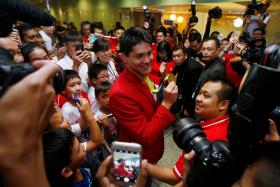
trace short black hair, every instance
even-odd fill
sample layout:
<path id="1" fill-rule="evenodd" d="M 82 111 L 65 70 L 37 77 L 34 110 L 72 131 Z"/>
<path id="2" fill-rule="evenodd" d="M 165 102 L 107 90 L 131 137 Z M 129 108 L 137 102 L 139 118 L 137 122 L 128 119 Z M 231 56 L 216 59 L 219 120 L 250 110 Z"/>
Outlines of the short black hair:
<path id="1" fill-rule="evenodd" d="M 164 27 L 159 27 L 156 31 L 156 33 L 162 32 L 165 37 L 167 33 L 167 31 L 165 27 Z"/>
<path id="2" fill-rule="evenodd" d="M 95 40 L 92 47 L 92 51 L 96 53 L 100 51 L 104 51 L 109 50 L 110 46 L 109 47 L 109 42 L 107 40 L 100 38 L 99 38 Z"/>
<path id="3" fill-rule="evenodd" d="M 253 34 L 255 31 L 261 31 L 263 36 L 264 35 L 266 34 L 266 33 L 264 28 L 256 28 L 253 30 Z"/>
<path id="4" fill-rule="evenodd" d="M 88 21 L 83 21 L 82 23 L 81 21 L 80 28 L 82 32 L 82 27 L 85 25 L 90 24 L 88 25 L 92 24 Z"/>
<path id="5" fill-rule="evenodd" d="M 30 59 L 29 57 L 30 53 L 34 51 L 36 49 L 42 49 L 46 52 L 47 56 L 49 54 L 45 47 L 43 47 L 38 43 L 26 43 L 22 45 L 21 50 L 22 56 L 24 57 L 24 61 L 28 63 L 30 63 Z"/>
<path id="6" fill-rule="evenodd" d="M 116 28 L 115 26 L 113 31 L 116 32 L 116 31 L 121 29 L 121 30 L 125 31 L 125 28 L 121 25 L 116 25 Z"/>
<path id="7" fill-rule="evenodd" d="M 29 23 L 24 23 L 22 24 L 17 27 L 19 34 L 19 35 L 21 39 L 22 41 L 24 37 L 24 32 L 28 30 L 35 29 L 35 26 Z"/>
<path id="8" fill-rule="evenodd" d="M 88 73 L 88 77 L 91 79 L 97 79 L 100 72 L 104 70 L 107 70 L 107 67 L 103 64 L 97 63 L 99 64 L 93 64 L 89 66 Z"/>
<path id="9" fill-rule="evenodd" d="M 214 37 L 210 37 L 205 39 L 204 38 L 203 43 L 206 42 L 213 40 L 214 41 L 217 48 L 220 48 L 220 43 L 219 39 L 218 39 Z"/>
<path id="10" fill-rule="evenodd" d="M 182 52 L 185 53 L 187 52 L 183 49 L 185 49 L 183 45 L 175 45 L 172 50 L 172 52 L 179 50 L 180 50 L 184 51 Z"/>
<path id="11" fill-rule="evenodd" d="M 65 76 L 65 84 L 63 89 L 65 89 L 68 81 L 71 79 L 76 78 L 81 79 L 77 71 L 73 70 L 64 70 Z"/>
<path id="12" fill-rule="evenodd" d="M 92 24 L 91 22 L 90 28 L 90 32 L 93 33 L 94 33 L 94 29 L 96 28 L 102 30 L 104 29 L 103 24 L 102 22 L 93 22 Z"/>
<path id="13" fill-rule="evenodd" d="M 111 89 L 112 85 L 110 82 L 106 81 L 105 81 L 103 82 L 102 82 L 96 85 L 95 88 L 95 95 L 97 98 L 99 94 L 102 93 L 106 92 Z"/>
<path id="14" fill-rule="evenodd" d="M 224 100 L 228 100 L 229 102 L 228 113 L 229 111 L 229 110 L 234 103 L 237 97 L 238 93 L 236 88 L 234 84 L 226 78 L 211 78 L 205 83 L 209 82 L 220 83 L 222 84 L 222 88 L 221 89 L 218 93 L 218 98 L 219 102 Z"/>
<path id="15" fill-rule="evenodd" d="M 77 41 L 82 42 L 83 40 L 82 36 L 79 32 L 72 30 L 65 32 L 64 39 L 63 37 L 63 42 L 65 42 L 65 43 L 70 41 L 71 42 L 75 42 Z"/>
<path id="16" fill-rule="evenodd" d="M 129 56 L 129 54 L 134 46 L 142 42 L 144 42 L 150 44 L 152 43 L 152 38 L 150 34 L 145 30 L 143 28 L 137 27 L 132 27 L 130 28 L 124 32 L 125 33 L 121 36 L 119 41 L 120 45 L 120 51 L 126 55 L 127 56 Z"/>
<path id="17" fill-rule="evenodd" d="M 198 41 L 196 42 L 201 43 L 201 34 L 198 32 L 194 32 L 196 33 L 191 33 L 189 36 L 189 42 L 191 42 Z"/>

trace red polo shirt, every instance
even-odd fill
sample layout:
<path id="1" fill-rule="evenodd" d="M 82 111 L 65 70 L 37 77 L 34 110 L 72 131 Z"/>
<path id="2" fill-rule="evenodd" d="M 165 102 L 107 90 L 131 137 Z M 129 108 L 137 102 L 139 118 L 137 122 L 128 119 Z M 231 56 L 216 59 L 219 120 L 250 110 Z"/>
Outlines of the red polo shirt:
<path id="1" fill-rule="evenodd" d="M 211 120 L 205 121 L 201 121 L 200 124 L 209 141 L 220 140 L 228 141 L 227 138 L 227 131 L 229 123 L 229 119 L 228 115 L 227 115 Z M 181 156 L 180 156 L 175 165 L 173 169 L 173 172 L 176 177 L 181 180 L 183 176 L 184 170 L 183 165 L 184 167 L 184 156 L 186 153 L 184 150 Z"/>

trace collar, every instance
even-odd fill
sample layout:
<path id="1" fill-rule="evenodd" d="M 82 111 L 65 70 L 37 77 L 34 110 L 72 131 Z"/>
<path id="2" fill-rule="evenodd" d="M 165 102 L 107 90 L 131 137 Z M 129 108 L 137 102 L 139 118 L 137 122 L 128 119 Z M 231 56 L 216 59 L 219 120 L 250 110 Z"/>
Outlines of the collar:
<path id="1" fill-rule="evenodd" d="M 122 75 L 125 76 L 128 81 L 131 82 L 139 84 L 140 83 L 144 85 L 146 84 L 143 78 L 143 80 L 142 80 L 138 77 L 132 72 L 128 69 L 126 68 L 125 67 L 122 73 L 121 72 L 121 77 Z"/>
<path id="2" fill-rule="evenodd" d="M 200 124 L 203 129 L 208 128 L 212 126 L 221 125 L 227 123 L 229 123 L 229 117 L 228 115 L 224 115 L 224 116 L 210 120 L 206 121 L 201 121 Z"/>

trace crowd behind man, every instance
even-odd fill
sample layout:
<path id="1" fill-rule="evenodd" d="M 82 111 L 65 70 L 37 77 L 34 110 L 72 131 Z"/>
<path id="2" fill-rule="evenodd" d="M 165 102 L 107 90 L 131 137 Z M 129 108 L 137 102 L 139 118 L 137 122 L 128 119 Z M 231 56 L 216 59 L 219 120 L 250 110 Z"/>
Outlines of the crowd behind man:
<path id="1" fill-rule="evenodd" d="M 0 156 L 0 170 L 3 177 L 3 186 L 42 186 L 63 187 L 98 186 L 109 186 L 116 182 L 111 177 L 110 170 L 113 160 L 104 150 L 114 141 L 135 142 L 142 146 L 142 158 L 141 171 L 135 186 L 156 186 L 155 180 L 178 186 L 184 186 L 186 181 L 184 177 L 189 175 L 195 154 L 193 150 L 184 150 L 173 169 L 157 165 L 164 152 L 164 131 L 178 119 L 188 117 L 196 119 L 209 141 L 220 140 L 228 142 L 228 127 L 230 123 L 229 112 L 237 96 L 237 90 L 241 89 L 245 79 L 253 64 L 263 64 L 261 60 L 265 53 L 266 41 L 266 26 L 272 18 L 267 12 L 271 1 L 264 1 L 254 13 L 246 11 L 243 34 L 233 30 L 227 38 L 220 38 L 219 31 L 214 31 L 209 36 L 211 15 L 208 19 L 207 34 L 202 38 L 198 31 L 191 28 L 196 24 L 189 22 L 182 34 L 177 30 L 178 24 L 166 28 L 160 24 L 154 28 L 146 22 L 143 28 L 133 27 L 126 29 L 118 21 L 107 36 L 102 22 L 82 21 L 79 33 L 73 23 L 61 23 L 56 21 L 52 24 L 39 26 L 28 22 L 18 22 L 7 36 L 0 36 L 0 65 L 13 61 L 18 64 L 33 65 L 37 70 L 6 90 L 1 88 L 0 109 L 0 133 L 2 140 Z M 233 186 L 256 186 L 256 177 L 260 176 L 259 172 L 264 174 L 261 185 L 270 187 L 269 180 L 278 186 L 280 173 L 278 149 L 280 140 L 275 122 L 271 119 L 267 139 L 275 143 L 264 144 L 263 154 L 243 175 Z M 55 94 L 51 78 L 59 72 L 63 72 L 64 81 Z M 275 173 L 268 176 L 270 169 Z M 212 185 L 208 183 L 200 186 Z M 123 164 L 124 158 L 119 161 Z"/>

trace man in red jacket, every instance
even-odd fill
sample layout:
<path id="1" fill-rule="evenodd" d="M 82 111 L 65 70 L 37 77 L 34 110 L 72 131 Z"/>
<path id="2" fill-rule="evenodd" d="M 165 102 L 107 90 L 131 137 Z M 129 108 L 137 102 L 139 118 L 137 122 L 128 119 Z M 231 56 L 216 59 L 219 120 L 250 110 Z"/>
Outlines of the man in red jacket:
<path id="1" fill-rule="evenodd" d="M 123 60 L 126 66 L 126 67 L 114 84 L 110 92 L 110 105 L 112 113 L 116 117 L 119 127 L 119 140 L 127 142 L 136 142 L 142 145 L 143 149 L 143 158 L 148 160 L 151 163 L 155 163 L 162 157 L 164 146 L 164 129 L 170 125 L 175 119 L 169 110 L 177 98 L 178 89 L 174 81 L 168 84 L 164 91 L 162 103 L 157 102 L 157 98 L 156 94 L 158 90 L 154 88 L 154 84 L 147 76 L 151 70 L 151 65 L 153 56 L 151 46 L 151 37 L 148 32 L 140 28 L 134 27 L 127 30 L 120 39 L 120 49 L 123 54 Z"/>

